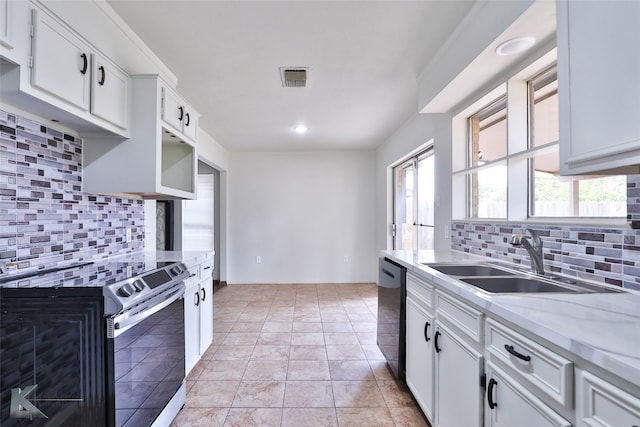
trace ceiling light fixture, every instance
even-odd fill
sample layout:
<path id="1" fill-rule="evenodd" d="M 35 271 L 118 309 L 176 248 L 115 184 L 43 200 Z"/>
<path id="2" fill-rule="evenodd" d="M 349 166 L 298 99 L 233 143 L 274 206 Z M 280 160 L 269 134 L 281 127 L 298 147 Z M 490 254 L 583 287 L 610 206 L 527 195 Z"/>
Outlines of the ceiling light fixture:
<path id="1" fill-rule="evenodd" d="M 527 50 L 533 46 L 536 40 L 534 37 L 527 36 L 529 37 L 519 37 L 511 39 L 501 43 L 497 46 L 495 50 L 497 54 L 503 56 L 514 55 L 523 52 Z"/>
<path id="2" fill-rule="evenodd" d="M 307 132 L 308 130 L 308 128 L 304 125 L 301 124 L 294 127 L 294 131 L 299 134 L 303 134 Z"/>

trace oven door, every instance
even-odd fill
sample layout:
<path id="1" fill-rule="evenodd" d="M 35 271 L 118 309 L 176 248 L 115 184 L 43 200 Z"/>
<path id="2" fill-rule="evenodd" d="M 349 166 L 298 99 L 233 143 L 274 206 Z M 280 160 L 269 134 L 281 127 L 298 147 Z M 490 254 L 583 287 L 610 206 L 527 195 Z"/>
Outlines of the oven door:
<path id="1" fill-rule="evenodd" d="M 185 349 L 184 312 L 184 283 L 158 296 L 139 307 L 135 307 L 107 320 L 109 340 L 108 344 L 111 355 L 109 366 L 112 398 L 110 414 L 115 419 L 109 425 L 143 427 L 150 426 L 183 384 L 185 377 Z"/>

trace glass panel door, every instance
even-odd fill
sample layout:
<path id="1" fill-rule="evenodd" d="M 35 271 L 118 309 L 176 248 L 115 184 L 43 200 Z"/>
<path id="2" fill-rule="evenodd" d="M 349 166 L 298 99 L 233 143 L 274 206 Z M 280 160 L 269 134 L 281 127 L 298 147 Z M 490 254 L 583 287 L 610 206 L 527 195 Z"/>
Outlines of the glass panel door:
<path id="1" fill-rule="evenodd" d="M 412 250 L 433 249 L 434 227 L 434 163 L 433 152 L 431 148 L 407 160 L 394 168 L 394 250 Z"/>

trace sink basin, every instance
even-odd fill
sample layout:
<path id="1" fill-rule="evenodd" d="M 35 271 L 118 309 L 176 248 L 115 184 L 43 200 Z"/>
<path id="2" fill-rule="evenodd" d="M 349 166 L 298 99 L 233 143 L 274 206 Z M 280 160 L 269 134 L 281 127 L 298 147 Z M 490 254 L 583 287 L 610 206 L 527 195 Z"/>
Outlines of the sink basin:
<path id="1" fill-rule="evenodd" d="M 590 290 L 580 290 L 556 284 L 550 283 L 546 281 L 523 277 L 515 277 L 484 277 L 462 278 L 462 281 L 492 293 L 543 293 L 547 292 L 564 293 L 576 293 L 593 292 Z"/>
<path id="2" fill-rule="evenodd" d="M 492 266 L 477 264 L 479 265 L 429 265 L 429 267 L 445 274 L 452 276 L 464 277 L 477 276 L 514 276 L 514 273 L 498 268 Z"/>

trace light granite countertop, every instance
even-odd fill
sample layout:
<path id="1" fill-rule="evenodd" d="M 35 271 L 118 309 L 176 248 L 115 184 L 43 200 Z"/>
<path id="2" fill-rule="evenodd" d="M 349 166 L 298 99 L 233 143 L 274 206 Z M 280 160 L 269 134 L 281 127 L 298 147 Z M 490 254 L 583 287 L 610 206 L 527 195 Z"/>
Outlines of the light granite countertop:
<path id="1" fill-rule="evenodd" d="M 490 316 L 508 321 L 574 355 L 640 387 L 640 293 L 634 291 L 609 293 L 582 293 L 578 294 L 552 293 L 528 294 L 491 294 L 487 293 L 428 267 L 425 263 L 491 262 L 491 259 L 454 251 L 437 252 L 433 251 L 382 251 L 381 255 L 391 259 L 404 266 L 410 271 L 428 280 L 443 289 L 478 307 Z"/>

